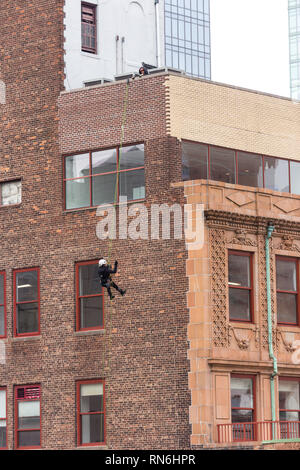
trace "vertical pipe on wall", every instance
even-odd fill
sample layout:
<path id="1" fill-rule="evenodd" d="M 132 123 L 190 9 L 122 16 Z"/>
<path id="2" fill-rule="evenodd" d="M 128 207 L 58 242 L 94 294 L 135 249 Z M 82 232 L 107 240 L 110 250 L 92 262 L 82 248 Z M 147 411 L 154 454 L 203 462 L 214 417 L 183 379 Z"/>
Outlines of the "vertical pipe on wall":
<path id="1" fill-rule="evenodd" d="M 119 73 L 118 65 L 119 63 L 118 51 L 119 47 L 118 48 L 119 42 L 119 35 L 116 35 L 115 42 L 116 40 L 116 75 L 120 74 Z"/>
<path id="2" fill-rule="evenodd" d="M 160 44 L 160 30 L 159 11 L 159 0 L 155 0 L 154 2 L 155 6 L 156 26 L 156 57 L 157 67 L 161 67 L 161 63 Z"/>
<path id="3" fill-rule="evenodd" d="M 269 354 L 270 358 L 273 362 L 273 371 L 271 375 L 270 383 L 271 393 L 271 403 L 272 421 L 275 422 L 276 420 L 275 394 L 275 386 L 274 379 L 278 373 L 277 364 L 277 360 L 274 354 L 273 347 L 272 317 L 271 292 L 270 267 L 270 253 L 269 242 L 271 237 L 274 230 L 274 226 L 270 225 L 267 228 L 267 233 L 265 241 L 266 261 L 266 273 L 267 295 L 267 301 L 268 323 L 268 336 Z M 274 433 L 274 424 L 272 427 L 272 435 L 273 439 L 275 438 Z"/>

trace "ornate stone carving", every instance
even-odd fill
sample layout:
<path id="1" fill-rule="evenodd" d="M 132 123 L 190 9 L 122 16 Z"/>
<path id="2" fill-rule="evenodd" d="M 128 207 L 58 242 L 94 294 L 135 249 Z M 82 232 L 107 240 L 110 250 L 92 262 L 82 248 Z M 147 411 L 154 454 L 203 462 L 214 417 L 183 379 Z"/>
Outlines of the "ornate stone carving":
<path id="1" fill-rule="evenodd" d="M 294 334 L 286 332 L 280 331 L 277 328 L 277 335 L 278 341 L 280 336 L 283 345 L 285 349 L 288 353 L 293 353 L 297 348 L 297 347 L 294 342 Z"/>
<path id="2" fill-rule="evenodd" d="M 282 239 L 276 248 L 279 250 L 294 251 L 300 252 L 300 249 L 297 244 L 294 243 L 294 239 L 291 236 L 285 235 L 282 238 Z"/>
<path id="3" fill-rule="evenodd" d="M 265 246 L 265 236 L 259 236 L 259 256 L 258 263 L 259 269 L 260 303 L 260 323 L 261 343 L 261 347 L 268 350 L 268 319 L 267 302 L 266 279 L 266 269 Z M 270 269 L 271 291 L 271 304 L 272 312 L 274 312 L 274 298 L 273 289 L 275 276 L 274 269 L 273 241 L 271 238 L 270 243 Z M 275 320 L 273 314 L 273 320 L 272 324 L 273 332 L 273 344 L 274 350 L 276 347 L 276 337 Z"/>
<path id="4" fill-rule="evenodd" d="M 257 245 L 256 242 L 247 236 L 248 235 L 246 230 L 242 229 L 236 229 L 235 231 L 235 235 L 229 242 L 230 244 L 234 244 L 251 246 L 255 246 Z"/>
<path id="5" fill-rule="evenodd" d="M 218 229 L 211 229 L 210 232 L 211 259 L 212 285 L 212 304 L 213 336 L 213 343 L 215 347 L 228 347 L 229 343 L 229 325 L 227 319 L 227 293 L 226 270 L 226 254 L 225 231 Z"/>
<path id="6" fill-rule="evenodd" d="M 230 333 L 230 337 L 233 335 L 239 348 L 243 350 L 245 350 L 249 349 L 250 343 L 249 331 L 247 332 L 239 330 L 241 329 L 238 330 L 231 325 L 229 327 Z M 250 330 L 250 334 L 251 336 L 251 332 Z M 247 335 L 245 338 L 245 334 Z"/>

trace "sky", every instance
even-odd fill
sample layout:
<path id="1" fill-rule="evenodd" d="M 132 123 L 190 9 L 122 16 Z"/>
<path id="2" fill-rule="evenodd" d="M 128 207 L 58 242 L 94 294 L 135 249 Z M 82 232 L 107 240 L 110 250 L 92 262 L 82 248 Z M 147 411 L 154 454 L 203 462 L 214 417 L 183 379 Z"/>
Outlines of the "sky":
<path id="1" fill-rule="evenodd" d="M 289 66 L 288 6 L 288 0 L 210 0 L 211 18 L 211 77 L 213 81 L 224 83 L 282 96 L 290 97 Z"/>

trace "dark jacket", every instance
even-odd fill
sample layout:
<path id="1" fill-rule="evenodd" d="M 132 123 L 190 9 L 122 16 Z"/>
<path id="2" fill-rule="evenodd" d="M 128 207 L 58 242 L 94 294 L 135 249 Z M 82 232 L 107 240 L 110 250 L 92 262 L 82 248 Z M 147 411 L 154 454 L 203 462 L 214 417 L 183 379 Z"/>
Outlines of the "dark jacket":
<path id="1" fill-rule="evenodd" d="M 98 272 L 98 276 L 99 274 L 101 284 L 104 285 L 107 283 L 110 278 L 111 274 L 115 274 L 117 271 L 118 261 L 115 261 L 114 269 L 112 269 L 110 265 L 104 265 L 99 267 Z"/>

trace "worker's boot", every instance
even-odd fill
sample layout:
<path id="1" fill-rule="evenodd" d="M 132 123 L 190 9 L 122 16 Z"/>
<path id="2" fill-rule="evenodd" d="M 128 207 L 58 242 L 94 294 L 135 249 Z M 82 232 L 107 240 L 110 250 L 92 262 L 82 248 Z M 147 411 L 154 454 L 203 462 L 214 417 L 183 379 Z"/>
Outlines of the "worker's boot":
<path id="1" fill-rule="evenodd" d="M 120 292 L 122 296 L 124 296 L 126 292 L 126 289 L 122 290 L 121 288 L 120 291 Z"/>

